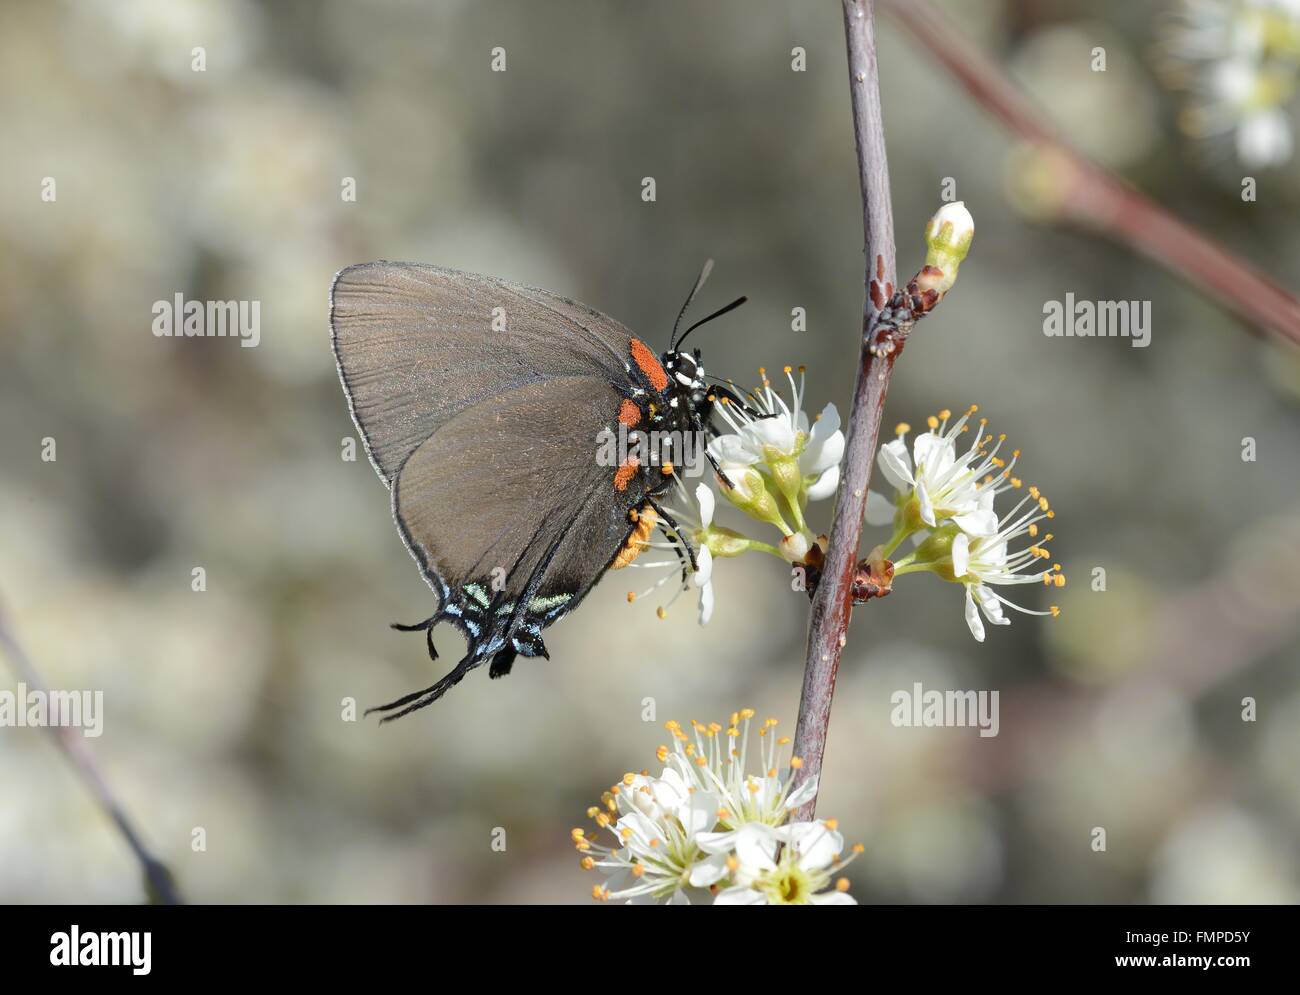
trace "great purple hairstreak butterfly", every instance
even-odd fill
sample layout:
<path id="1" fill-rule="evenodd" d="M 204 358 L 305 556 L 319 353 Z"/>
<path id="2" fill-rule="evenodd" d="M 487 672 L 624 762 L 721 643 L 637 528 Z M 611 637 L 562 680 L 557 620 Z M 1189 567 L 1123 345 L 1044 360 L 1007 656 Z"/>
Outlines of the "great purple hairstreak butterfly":
<path id="1" fill-rule="evenodd" d="M 437 660 L 432 627 L 445 620 L 463 632 L 468 650 L 452 670 L 432 685 L 374 709 L 394 719 L 433 703 L 474 668 L 488 662 L 491 678 L 507 675 L 518 655 L 549 657 L 541 632 L 577 607 L 607 570 L 633 557 L 656 524 L 674 541 L 685 570 L 695 565 L 695 551 L 657 499 L 673 485 L 672 456 L 604 465 L 594 456 L 601 434 L 634 428 L 671 441 L 688 433 L 708 438 L 712 406 L 719 401 L 746 403 L 722 383 L 708 384 L 698 350 L 680 348 L 690 331 L 744 303 L 743 296 L 678 333 L 683 317 L 712 267 L 706 263 L 678 316 L 666 351 L 659 355 L 619 322 L 578 302 L 492 277 L 421 264 L 380 261 L 346 267 L 333 278 L 330 307 L 332 341 L 340 379 L 371 462 L 391 493 L 392 510 L 400 535 L 440 602 L 434 614 L 418 624 L 393 627 L 425 632 L 429 656 Z"/>

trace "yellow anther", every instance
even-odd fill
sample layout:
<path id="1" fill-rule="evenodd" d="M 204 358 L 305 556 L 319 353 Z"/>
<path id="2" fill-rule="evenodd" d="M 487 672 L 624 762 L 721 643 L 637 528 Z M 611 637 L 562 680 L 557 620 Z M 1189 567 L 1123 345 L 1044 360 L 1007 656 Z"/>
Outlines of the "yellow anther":
<path id="1" fill-rule="evenodd" d="M 783 370 L 786 374 L 790 374 L 793 368 L 789 365 L 785 365 Z"/>
<path id="2" fill-rule="evenodd" d="M 585 837 L 585 830 L 581 828 L 573 828 L 571 831 L 571 838 L 575 841 L 582 841 Z"/>
<path id="3" fill-rule="evenodd" d="M 790 737 L 782 737 L 777 739 L 777 744 L 780 746 L 788 745 L 791 741 Z"/>
<path id="4" fill-rule="evenodd" d="M 644 865 L 637 863 L 631 869 L 631 873 L 633 876 L 638 878 L 644 875 L 645 871 Z"/>
<path id="5" fill-rule="evenodd" d="M 939 424 L 939 419 L 932 415 L 927 417 L 927 423 L 929 427 L 933 430 L 938 428 Z"/>
<path id="6" fill-rule="evenodd" d="M 850 880 L 841 876 L 836 882 L 835 887 L 837 891 L 842 893 L 848 891 L 850 887 Z"/>
<path id="7" fill-rule="evenodd" d="M 627 603 L 633 603 L 636 597 L 635 592 L 628 591 L 626 597 Z"/>
<path id="8" fill-rule="evenodd" d="M 586 811 L 588 818 L 594 819 L 599 814 L 600 810 L 597 806 L 590 806 Z"/>
<path id="9" fill-rule="evenodd" d="M 656 610 L 657 617 L 661 620 L 666 619 L 667 611 L 664 606 L 659 606 Z"/>
<path id="10" fill-rule="evenodd" d="M 580 866 L 585 870 L 592 870 L 595 866 L 594 858 L 587 856 L 580 861 Z"/>
<path id="11" fill-rule="evenodd" d="M 792 756 L 790 762 L 790 768 L 796 770 L 801 769 L 803 765 L 803 761 L 800 757 Z"/>
<path id="12" fill-rule="evenodd" d="M 747 720 L 752 719 L 756 713 L 752 708 L 744 708 L 739 713 L 741 720 Z"/>
<path id="13" fill-rule="evenodd" d="M 1036 524 L 1030 524 L 1028 527 L 1028 534 L 1032 537 L 1036 537 L 1038 533 L 1038 528 Z"/>
<path id="14" fill-rule="evenodd" d="M 1054 583 L 1056 587 L 1060 588 L 1066 586 L 1066 578 L 1064 574 L 1055 574 Z"/>
<path id="15" fill-rule="evenodd" d="M 948 420 L 951 416 L 951 409 L 942 409 L 939 413 L 938 417 L 942 420 Z"/>
<path id="16" fill-rule="evenodd" d="M 1059 617 L 1060 613 L 1060 608 L 1056 606 L 1052 606 L 1048 609 L 1053 617 Z"/>
<path id="17" fill-rule="evenodd" d="M 832 831 L 836 830 L 838 827 L 838 820 L 833 818 L 825 820 L 826 828 Z"/>
<path id="18" fill-rule="evenodd" d="M 865 848 L 864 844 L 858 843 L 852 846 L 852 850 L 855 854 L 859 854 L 865 852 Z"/>
<path id="19" fill-rule="evenodd" d="M 895 427 L 895 434 L 901 436 L 906 434 L 911 431 L 911 426 L 905 422 L 900 422 Z"/>

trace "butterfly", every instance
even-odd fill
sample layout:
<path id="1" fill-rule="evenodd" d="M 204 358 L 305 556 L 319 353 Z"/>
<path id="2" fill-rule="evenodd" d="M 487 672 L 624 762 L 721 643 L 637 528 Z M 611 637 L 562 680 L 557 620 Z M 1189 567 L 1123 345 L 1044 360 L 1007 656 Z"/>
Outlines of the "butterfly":
<path id="1" fill-rule="evenodd" d="M 494 679 L 509 673 L 518 656 L 550 658 L 541 633 L 576 608 L 605 572 L 633 560 L 656 526 L 674 543 L 685 577 L 696 565 L 696 551 L 659 500 L 674 484 L 673 445 L 690 434 L 708 440 L 715 403 L 746 403 L 723 383 L 710 383 L 698 351 L 681 348 L 689 332 L 745 303 L 743 296 L 678 333 L 683 317 L 712 269 L 707 262 L 676 319 L 668 349 L 659 355 L 618 321 L 573 300 L 496 278 L 423 264 L 380 261 L 350 266 L 335 274 L 330 297 L 331 340 L 343 389 L 370 461 L 391 493 L 391 508 L 401 537 L 440 602 L 433 616 L 396 629 L 425 632 L 429 656 L 437 660 L 432 628 L 445 621 L 463 632 L 467 652 L 451 671 L 430 686 L 373 709 L 393 719 L 430 705 L 481 664 Z M 663 440 L 663 450 L 628 454 L 616 461 L 597 459 L 598 441 L 633 433 Z M 727 479 L 711 455 L 707 458 L 725 485 Z"/>

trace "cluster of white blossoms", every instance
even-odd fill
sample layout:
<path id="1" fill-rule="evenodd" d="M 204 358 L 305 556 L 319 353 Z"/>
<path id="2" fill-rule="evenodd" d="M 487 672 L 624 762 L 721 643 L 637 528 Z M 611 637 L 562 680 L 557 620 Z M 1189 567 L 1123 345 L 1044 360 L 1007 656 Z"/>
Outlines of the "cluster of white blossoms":
<path id="1" fill-rule="evenodd" d="M 1182 0 L 1162 34 L 1160 67 L 1169 83 L 1190 92 L 1190 101 L 1179 122 L 1188 133 L 1200 138 L 1233 142 L 1238 159 L 1246 166 L 1272 167 L 1289 161 L 1293 147 L 1293 125 L 1287 106 L 1296 91 L 1300 59 L 1300 0 Z"/>
<path id="2" fill-rule="evenodd" d="M 992 625 L 1009 625 L 1004 606 L 1031 615 L 1059 615 L 1057 606 L 1041 612 L 1015 604 L 994 588 L 1029 583 L 1063 588 L 1066 579 L 1058 562 L 1048 566 L 1050 533 L 1040 534 L 1040 523 L 1055 518 L 1048 499 L 1035 487 L 1026 488 L 1013 470 L 1021 455 L 1018 449 L 1003 457 L 1005 435 L 987 434 L 987 419 L 972 420 L 978 408 L 973 405 L 955 421 L 949 409 L 928 417 L 928 431 L 917 435 L 909 453 L 906 438 L 911 426 L 898 424 L 895 439 L 881 447 L 877 465 L 896 493 L 893 499 L 871 490 L 865 515 L 870 525 L 893 525 L 893 536 L 875 551 L 880 559 L 889 559 L 905 539 L 912 539 L 914 550 L 893 562 L 893 577 L 924 570 L 965 587 L 965 617 L 974 638 L 982 642 L 986 633 L 981 616 Z M 1000 516 L 995 507 L 998 494 L 1023 492 L 1019 500 Z M 1013 552 L 1010 544 L 1023 539 L 1029 543 Z M 959 448 L 958 440 L 969 432 L 970 443 Z"/>
<path id="3" fill-rule="evenodd" d="M 816 541 L 804 518 L 807 502 L 831 496 L 836 491 L 845 441 L 835 404 L 827 404 L 813 421 L 803 412 L 805 368 L 800 367 L 797 383 L 792 366 L 784 369 L 792 397 L 788 403 L 773 387 L 764 370 L 760 368 L 761 386 L 743 394 L 735 392 L 743 403 L 718 395 L 715 410 L 732 431 L 711 439 L 707 450 L 722 472 L 717 483 L 726 500 L 753 519 L 780 530 L 782 538 L 773 544 L 714 523 L 716 498 L 708 485 L 700 483 L 691 494 L 678 474 L 672 516 L 695 550 L 695 569 L 683 576 L 679 550 L 672 530 L 663 542 L 645 536 L 642 546 L 674 553 L 673 558 L 627 564 L 637 568 L 670 571 L 644 593 L 629 592 L 628 601 L 644 597 L 678 576 L 683 580 L 672 600 L 691 587 L 700 590 L 699 624 L 707 624 L 713 609 L 712 571 L 714 559 L 754 551 L 769 553 L 793 564 L 801 561 Z M 663 618 L 672 602 L 657 609 Z"/>
<path id="4" fill-rule="evenodd" d="M 727 726 L 692 722 L 690 734 L 673 720 L 664 725 L 673 737 L 673 746 L 659 746 L 656 756 L 664 768 L 656 778 L 645 771 L 625 774 L 587 813 L 595 824 L 595 830 L 573 829 L 572 836 L 584 869 L 602 872 L 604 880 L 591 888 L 594 899 L 639 904 L 798 905 L 857 904 L 847 892 L 849 882 L 837 873 L 864 848 L 856 844 L 846 860 L 844 840 L 834 820 L 790 821 L 793 813 L 816 796 L 817 778 L 794 782 L 802 763 L 793 756 L 784 770 L 778 767 L 778 753 L 790 740 L 775 735 L 776 719 L 768 719 L 759 725 L 756 756 L 750 757 L 750 727 L 755 713 L 747 708 L 732 715 Z M 746 770 L 750 760 L 758 761 L 758 773 Z"/>

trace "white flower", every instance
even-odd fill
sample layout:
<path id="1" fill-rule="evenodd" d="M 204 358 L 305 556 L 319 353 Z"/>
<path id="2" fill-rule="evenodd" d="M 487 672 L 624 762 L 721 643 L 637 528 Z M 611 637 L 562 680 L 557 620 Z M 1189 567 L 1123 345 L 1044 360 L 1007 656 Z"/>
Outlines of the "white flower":
<path id="1" fill-rule="evenodd" d="M 1292 152 L 1292 135 L 1290 122 L 1282 111 L 1275 109 L 1265 109 L 1250 114 L 1244 117 L 1237 131 L 1236 140 L 1237 153 L 1244 165 L 1251 166 L 1271 166 L 1283 164 L 1290 159 Z"/>
<path id="2" fill-rule="evenodd" d="M 711 793 L 720 800 L 719 823 L 729 830 L 751 822 L 775 826 L 816 796 L 817 777 L 804 778 L 797 786 L 792 783 L 803 763 L 800 758 L 792 757 L 784 777 L 777 764 L 777 750 L 789 744 L 790 739 L 775 735 L 776 719 L 767 718 L 758 729 L 759 745 L 754 758 L 761 766 L 756 774 L 745 767 L 750 758 L 750 725 L 755 713 L 747 708 L 732 715 L 728 727 L 691 721 L 692 733 L 688 733 L 675 721 L 665 725 L 673 737 L 673 747 L 660 749 L 660 759 L 697 790 Z"/>
<path id="3" fill-rule="evenodd" d="M 774 390 L 764 371 L 760 370 L 764 385 L 748 397 L 752 407 L 748 411 L 733 403 L 720 403 L 716 409 L 733 431 L 719 436 L 710 442 L 709 451 L 728 474 L 730 469 L 751 468 L 763 463 L 775 471 L 783 461 L 794 461 L 803 493 L 811 501 L 830 496 L 838 485 L 839 467 L 845 442 L 835 404 L 827 404 L 816 421 L 810 424 L 807 414 L 802 410 L 804 370 L 800 367 L 800 381 L 796 386 L 791 366 L 784 369 L 793 394 L 789 404 Z"/>
<path id="4" fill-rule="evenodd" d="M 911 427 L 903 423 L 896 427 L 897 438 L 881 447 L 877 461 L 881 471 L 899 495 L 895 503 L 874 492 L 869 493 L 866 516 L 869 524 L 882 525 L 893 523 L 897 512 L 915 515 L 919 522 L 932 528 L 948 518 L 972 535 L 990 535 L 997 531 L 997 518 L 991 507 L 997 483 L 1008 478 L 1020 452 L 1016 451 L 1008 462 L 997 455 L 1006 437 L 1000 435 L 991 449 L 984 448 L 995 440 L 983 434 L 988 419 L 981 419 L 968 447 L 959 455 L 954 440 L 969 429 L 969 419 L 978 408 L 974 405 L 950 426 L 951 411 L 945 410 L 928 419 L 930 431 L 917 435 L 910 459 L 905 438 Z M 992 475 L 994 488 L 984 481 Z"/>
<path id="5" fill-rule="evenodd" d="M 1059 564 L 1034 572 L 1021 572 L 1025 567 L 1051 557 L 1043 544 L 1054 538 L 1049 534 L 1013 554 L 1008 551 L 1008 543 L 1022 536 L 1038 537 L 1038 521 L 1054 516 L 1046 499 L 1032 486 L 1028 494 L 1000 521 L 998 530 L 994 535 L 972 537 L 963 532 L 956 533 L 951 546 L 951 571 L 954 579 L 965 586 L 965 617 L 974 639 L 983 642 L 985 635 L 980 613 L 993 625 L 1011 624 L 1001 609 L 1003 605 L 1025 614 L 1058 616 L 1060 610 L 1054 606 L 1045 611 L 1036 611 L 1019 606 L 993 590 L 993 586 L 1039 583 L 1063 588 L 1066 581 Z M 1029 510 L 1021 513 L 1027 502 L 1031 504 Z"/>
<path id="6" fill-rule="evenodd" d="M 606 811 L 595 808 L 590 812 L 599 827 L 613 834 L 616 846 L 608 847 L 579 829 L 572 831 L 576 847 L 584 854 L 583 867 L 603 870 L 607 876 L 603 883 L 593 887 L 593 898 L 640 904 L 653 903 L 690 904 L 685 889 L 710 887 L 728 873 L 726 859 L 702 850 L 697 843 L 700 833 L 716 824 L 717 798 L 708 793 L 691 791 L 674 770 L 665 770 L 661 779 L 630 773 L 606 794 Z"/>
<path id="7" fill-rule="evenodd" d="M 665 767 L 658 778 L 629 772 L 602 796 L 601 804 L 588 810 L 597 830 L 574 829 L 572 835 L 585 869 L 605 872 L 605 880 L 591 889 L 595 899 L 644 903 L 688 904 L 708 897 L 705 889 L 717 894 L 717 904 L 852 904 L 844 878 L 832 883 L 832 874 L 849 862 L 841 859 L 844 843 L 834 820 L 788 823 L 793 812 L 816 797 L 816 777 L 792 784 L 803 764 L 793 756 L 784 772 L 778 767 L 777 752 L 790 741 L 775 736 L 776 719 L 766 719 L 758 729 L 758 746 L 750 758 L 750 728 L 755 712 L 746 709 L 732 714 L 727 726 L 692 721 L 693 736 L 674 720 L 664 724 L 673 737 L 673 747 L 659 746 L 656 756 Z M 757 761 L 757 772 L 745 770 L 750 759 Z M 602 842 L 602 833 L 614 836 L 612 846 Z"/>
<path id="8" fill-rule="evenodd" d="M 1059 564 L 1043 570 L 1025 569 L 1051 557 L 1044 545 L 1053 538 L 1049 533 L 1040 539 L 1038 522 L 1055 517 L 1047 498 L 1033 485 L 1008 514 L 999 517 L 994 506 L 999 495 L 1025 486 L 1012 472 L 1021 452 L 1015 449 L 1006 461 L 998 456 L 1006 437 L 986 434 L 987 419 L 980 419 L 970 445 L 959 455 L 954 442 L 969 426 L 969 419 L 977 409 L 975 405 L 950 426 L 950 410 L 928 418 L 929 432 L 917 437 L 910 457 L 904 440 L 910 426 L 899 424 L 896 439 L 880 448 L 880 470 L 899 492 L 895 502 L 873 492 L 869 493 L 866 516 L 869 524 L 893 524 L 894 536 L 877 550 L 880 558 L 889 558 L 905 537 L 911 536 L 917 547 L 907 555 L 892 561 L 894 579 L 916 571 L 929 571 L 965 587 L 965 618 L 975 639 L 984 641 L 984 619 L 995 625 L 1009 625 L 1003 606 L 1034 615 L 1059 615 L 1059 608 L 1037 611 L 1018 606 L 994 590 L 996 586 L 1037 583 L 1062 587 L 1066 583 Z M 1009 543 L 1028 536 L 1030 544 L 1012 553 Z"/>
<path id="9" fill-rule="evenodd" d="M 1246 166 L 1275 166 L 1288 161 L 1292 152 L 1292 126 L 1283 108 L 1295 94 L 1300 56 L 1300 5 L 1291 0 L 1184 0 L 1175 16 L 1165 28 L 1159 48 L 1162 58 L 1157 66 L 1171 86 L 1189 91 L 1189 104 L 1179 121 L 1184 129 L 1196 137 L 1235 147 L 1237 157 Z"/>
<path id="10" fill-rule="evenodd" d="M 733 832 L 718 834 L 700 834 L 700 848 L 714 854 L 734 853 L 735 868 L 732 885 L 717 894 L 714 905 L 855 905 L 855 900 L 847 893 L 848 879 L 833 880 L 833 874 L 849 862 L 840 860 L 844 845 L 843 836 L 835 830 L 833 822 L 817 820 L 774 827 L 751 823 Z"/>
<path id="11" fill-rule="evenodd" d="M 628 592 L 627 599 L 631 602 L 648 596 L 673 579 L 677 579 L 678 587 L 672 598 L 656 610 L 660 618 L 666 617 L 667 611 L 680 595 L 693 586 L 699 590 L 699 625 L 707 624 L 713 612 L 714 596 L 712 584 L 713 554 L 701 539 L 707 536 L 712 526 L 716 498 L 708 486 L 702 483 L 696 487 L 694 509 L 672 508 L 672 516 L 678 527 L 690 535 L 695 554 L 694 570 L 677 533 L 667 522 L 660 521 L 652 510 L 643 513 L 651 524 L 640 540 L 640 548 L 674 553 L 674 558 L 642 562 L 634 559 L 626 563 L 616 564 L 616 569 L 623 567 L 666 571 L 664 575 L 643 592 Z M 664 540 L 650 540 L 650 532 L 657 527 L 664 531 Z M 685 489 L 680 477 L 673 478 L 684 495 Z"/>

